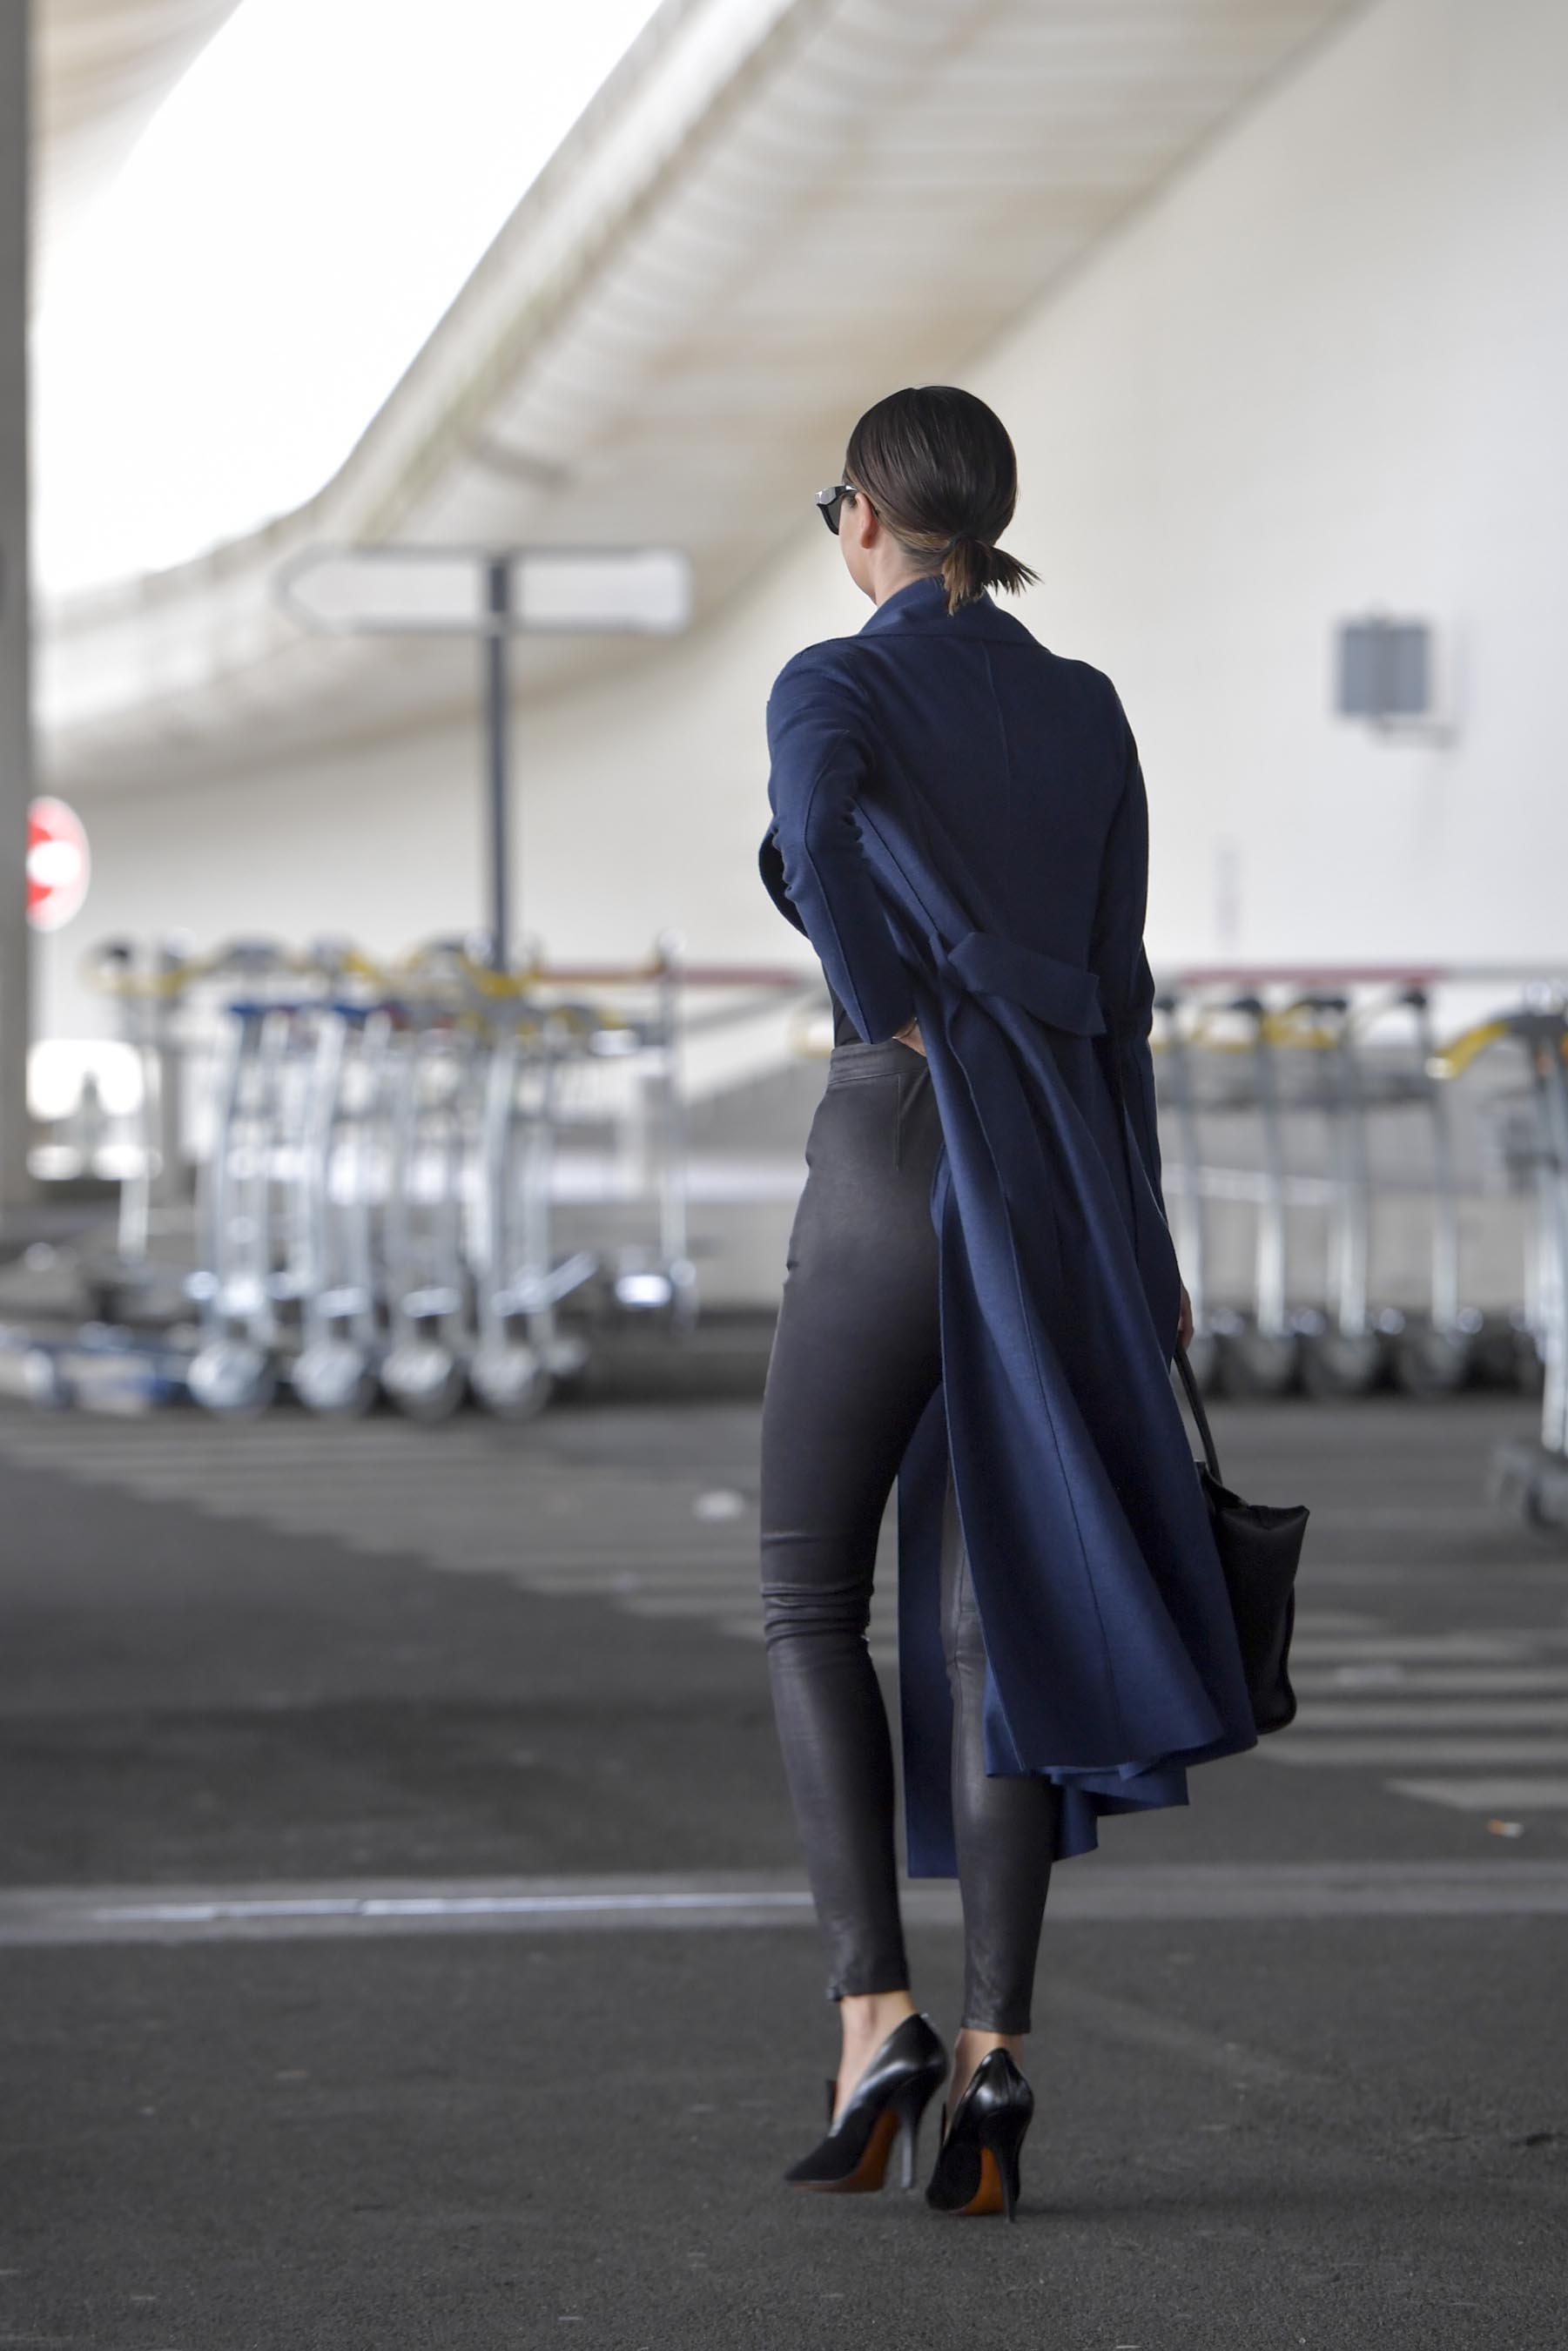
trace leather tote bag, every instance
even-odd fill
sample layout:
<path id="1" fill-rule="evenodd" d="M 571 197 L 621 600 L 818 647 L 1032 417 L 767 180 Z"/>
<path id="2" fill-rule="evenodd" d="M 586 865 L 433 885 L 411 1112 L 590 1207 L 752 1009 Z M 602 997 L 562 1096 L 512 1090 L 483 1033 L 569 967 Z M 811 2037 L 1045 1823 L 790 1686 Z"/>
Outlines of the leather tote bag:
<path id="1" fill-rule="evenodd" d="M 1256 1728 L 1260 1735 L 1286 1728 L 1295 1717 L 1298 1704 L 1288 1675 L 1288 1656 L 1294 1618 L 1294 1583 L 1309 1513 L 1305 1505 L 1284 1506 L 1246 1502 L 1223 1484 L 1218 1456 L 1197 1381 L 1184 1348 L 1176 1348 L 1176 1362 L 1204 1449 L 1205 1460 L 1195 1463 L 1223 1570 L 1237 1631 Z"/>

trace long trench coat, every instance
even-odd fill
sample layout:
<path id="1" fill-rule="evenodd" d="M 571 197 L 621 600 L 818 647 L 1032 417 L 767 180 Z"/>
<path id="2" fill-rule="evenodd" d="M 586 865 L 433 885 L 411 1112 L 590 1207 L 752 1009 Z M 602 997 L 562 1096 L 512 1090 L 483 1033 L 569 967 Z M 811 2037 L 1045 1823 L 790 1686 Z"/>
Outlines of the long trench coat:
<path id="1" fill-rule="evenodd" d="M 949 615 L 941 580 L 927 576 L 889 595 L 855 634 L 810 645 L 783 666 L 767 704 L 771 820 L 758 857 L 773 902 L 809 938 L 861 1039 L 880 1042 L 918 1017 L 943 1134 L 929 1197 L 939 1257 L 941 1377 L 898 1469 L 899 1675 L 907 1859 L 911 1876 L 956 1876 L 949 1782 L 952 1719 L 937 1599 L 945 1524 L 965 1541 L 988 1657 L 983 1736 L 988 1773 L 1046 1775 L 1063 1788 L 1055 1858 L 1094 1849 L 1100 1815 L 1186 1802 L 1186 1768 L 1257 1744 L 1233 1620 L 1170 1370 L 1179 1311 L 1179 1271 L 1165 1215 L 1149 1040 L 1155 991 L 1144 944 L 1148 806 L 1135 741 L 1112 681 L 1091 664 L 1056 655 L 987 595 Z"/>

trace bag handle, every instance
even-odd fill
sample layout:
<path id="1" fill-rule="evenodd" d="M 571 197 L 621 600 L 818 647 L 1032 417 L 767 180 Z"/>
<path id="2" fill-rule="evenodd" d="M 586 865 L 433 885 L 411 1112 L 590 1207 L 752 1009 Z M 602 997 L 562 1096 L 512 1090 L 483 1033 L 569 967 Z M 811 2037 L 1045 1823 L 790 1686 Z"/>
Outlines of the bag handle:
<path id="1" fill-rule="evenodd" d="M 1174 1359 L 1184 1386 L 1189 1406 L 1202 1441 L 1207 1470 L 1216 1483 L 1223 1485 L 1217 1451 L 1199 1389 L 1185 1348 L 1178 1343 Z"/>

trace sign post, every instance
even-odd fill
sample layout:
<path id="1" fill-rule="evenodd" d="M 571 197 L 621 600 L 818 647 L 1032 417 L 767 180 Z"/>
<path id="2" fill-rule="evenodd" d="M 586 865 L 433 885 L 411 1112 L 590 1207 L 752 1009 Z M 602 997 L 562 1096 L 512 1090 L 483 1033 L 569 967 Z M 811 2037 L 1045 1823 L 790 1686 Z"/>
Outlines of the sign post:
<path id="1" fill-rule="evenodd" d="M 30 979 L 29 932 L 26 915 L 28 821 L 34 764 L 28 503 L 29 437 L 27 344 L 29 294 L 32 19 L 39 11 L 17 5 L 0 8 L 0 1213 L 31 1198 L 26 1095 Z"/>
<path id="2" fill-rule="evenodd" d="M 280 568 L 275 585 L 280 601 L 295 619 L 316 632 L 467 634 L 481 642 L 486 752 L 486 902 L 491 964 L 498 972 L 509 969 L 511 928 L 510 859 L 511 775 L 510 641 L 514 635 L 533 632 L 675 633 L 688 625 L 692 601 L 689 560 L 682 550 L 647 548 L 508 548 L 395 543 L 357 548 L 320 545 L 306 549 Z"/>

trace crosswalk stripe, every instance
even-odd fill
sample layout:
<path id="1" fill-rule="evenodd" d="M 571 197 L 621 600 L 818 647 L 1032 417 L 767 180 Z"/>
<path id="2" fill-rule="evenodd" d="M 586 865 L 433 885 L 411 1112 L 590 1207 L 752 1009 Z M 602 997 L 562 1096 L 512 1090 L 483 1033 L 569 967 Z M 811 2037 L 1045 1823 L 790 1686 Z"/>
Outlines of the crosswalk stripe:
<path id="1" fill-rule="evenodd" d="M 1491 1505 L 1455 1501 L 1426 1505 L 1314 1504 L 1311 1518 L 1315 1533 L 1371 1531 L 1382 1535 L 1393 1532 L 1452 1532 L 1459 1529 L 1484 1534 L 1495 1534 L 1500 1520 L 1499 1510 Z"/>
<path id="2" fill-rule="evenodd" d="M 1293 1663 L 1364 1660 L 1422 1661 L 1448 1658 L 1505 1663 L 1522 1659 L 1533 1644 L 1568 1642 L 1568 1633 L 1548 1630 L 1538 1632 L 1512 1630 L 1491 1633 L 1391 1634 L 1374 1635 L 1310 1635 L 1291 1641 L 1291 1658 Z"/>
<path id="3" fill-rule="evenodd" d="M 1389 1766 L 1481 1766 L 1515 1763 L 1568 1764 L 1568 1740 L 1543 1737 L 1452 1739 L 1389 1736 L 1298 1738 L 1293 1727 L 1270 1740 L 1258 1750 L 1276 1763 L 1304 1767 Z"/>
<path id="4" fill-rule="evenodd" d="M 238 1426 L 204 1419 L 137 1425 L 0 1413 L 0 1458 L 94 1486 L 195 1509 L 216 1527 L 232 1520 L 333 1540 L 358 1557 L 417 1556 L 440 1572 L 498 1573 L 533 1595 L 601 1602 L 650 1623 L 691 1621 L 761 1647 L 756 1493 L 744 1493 L 730 1518 L 706 1518 L 694 1507 L 705 1492 L 736 1492 L 734 1464 L 697 1462 L 612 1468 L 538 1452 L 516 1433 L 479 1421 L 429 1432 L 386 1419 L 329 1423 L 287 1415 Z M 1448 1571 L 1367 1558 L 1329 1562 L 1314 1567 L 1322 1603 L 1299 1602 L 1291 1661 L 1302 1711 L 1291 1731 L 1258 1750 L 1288 1766 L 1372 1768 L 1406 1799 L 1471 1810 L 1555 1804 L 1566 1782 L 1542 1776 L 1500 1777 L 1496 1766 L 1568 1763 L 1568 1658 L 1544 1664 L 1568 1642 L 1568 1628 L 1400 1632 L 1376 1612 L 1393 1585 L 1428 1583 Z M 1493 1528 L 1493 1511 L 1368 1507 L 1314 1512 L 1320 1533 L 1338 1525 L 1369 1536 L 1458 1522 Z M 890 1539 L 879 1559 L 867 1648 L 879 1671 L 897 1667 L 895 1547 Z M 620 1543 L 605 1539 L 622 1522 L 636 1531 Z M 222 1570 L 224 1538 L 214 1535 L 214 1572 Z M 1425 1765 L 1452 1771 L 1449 1777 L 1414 1777 Z"/>
<path id="5" fill-rule="evenodd" d="M 1568 1778 L 1501 1777 L 1447 1780 L 1392 1780 L 1385 1784 L 1394 1792 L 1459 1810 L 1483 1812 L 1503 1815 L 1534 1810 L 1568 1810 Z"/>
<path id="6" fill-rule="evenodd" d="M 1291 1732 L 1358 1729 L 1389 1731 L 1450 1729 L 1568 1728 L 1568 1700 L 1418 1700 L 1402 1704 L 1363 1701 L 1330 1702 L 1316 1701 L 1302 1705 Z"/>
<path id="7" fill-rule="evenodd" d="M 1353 1690 L 1364 1691 L 1368 1699 L 1391 1698 L 1409 1693 L 1518 1693 L 1568 1690 L 1568 1667 L 1541 1666 L 1405 1667 L 1348 1667 L 1327 1670 L 1297 1670 L 1292 1660 L 1291 1681 L 1300 1699 L 1317 1695 L 1346 1696 Z"/>

